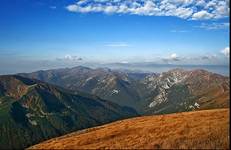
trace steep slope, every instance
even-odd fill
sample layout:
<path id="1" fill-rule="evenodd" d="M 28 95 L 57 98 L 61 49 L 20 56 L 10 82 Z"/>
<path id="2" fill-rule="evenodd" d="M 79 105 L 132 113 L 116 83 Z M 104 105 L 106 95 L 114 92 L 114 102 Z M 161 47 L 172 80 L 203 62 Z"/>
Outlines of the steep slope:
<path id="1" fill-rule="evenodd" d="M 136 110 L 126 107 L 122 107 L 116 104 L 101 99 L 97 97 L 82 93 L 74 94 L 64 89 L 51 85 L 35 80 L 28 79 L 20 76 L 0 76 L 0 145 L 0 149 L 24 148 L 50 138 L 68 133 L 74 131 L 106 123 L 120 119 L 137 116 Z"/>
<path id="2" fill-rule="evenodd" d="M 196 111 L 184 113 L 179 113 L 167 115 L 151 116 L 141 117 L 123 120 L 94 128 L 87 129 L 80 132 L 76 132 L 60 137 L 52 139 L 31 147 L 28 149 L 100 149 L 140 149 L 151 149 L 155 148 L 168 149 L 225 149 L 229 148 L 229 109 L 217 109 L 215 110 L 210 110 Z"/>
<path id="3" fill-rule="evenodd" d="M 92 69 L 79 66 L 80 67 L 62 69 L 43 71 L 36 72 L 28 74 L 20 74 L 20 75 L 38 79 L 70 89 L 74 91 L 78 90 L 90 93 L 109 100 L 118 104 L 135 108 L 139 112 L 143 114 L 158 114 L 178 112 L 195 110 L 196 109 L 202 109 L 225 108 L 229 107 L 230 94 L 229 91 L 230 87 L 229 82 L 229 78 L 203 70 L 196 70 L 188 71 L 180 69 L 174 69 L 160 74 L 135 72 L 124 70 L 126 71 L 105 69 Z"/>
<path id="4" fill-rule="evenodd" d="M 147 106 L 149 107 L 145 107 L 146 112 L 155 114 L 162 113 L 169 113 L 181 111 L 188 111 L 198 109 L 228 108 L 229 106 L 230 95 L 229 90 L 230 86 L 229 82 L 229 78 L 203 70 L 197 70 L 187 71 L 179 69 L 175 69 L 170 71 L 162 73 L 158 77 L 154 77 L 150 76 L 146 77 L 143 83 L 147 85 L 146 87 L 146 91 L 154 91 L 145 101 Z"/>

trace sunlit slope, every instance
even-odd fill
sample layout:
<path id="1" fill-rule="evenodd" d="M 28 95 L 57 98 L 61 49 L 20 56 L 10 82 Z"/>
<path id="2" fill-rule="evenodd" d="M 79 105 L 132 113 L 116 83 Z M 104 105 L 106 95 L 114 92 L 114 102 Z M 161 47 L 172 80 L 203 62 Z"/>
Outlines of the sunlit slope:
<path id="1" fill-rule="evenodd" d="M 119 121 L 102 126 L 94 128 L 87 129 L 80 132 L 73 133 L 60 137 L 49 140 L 37 145 L 30 147 L 32 149 L 71 149 L 76 148 L 80 149 L 87 148 L 117 148 L 166 148 L 198 148 L 196 149 L 205 148 L 209 149 L 220 148 L 229 148 L 229 141 L 228 137 L 229 133 L 229 109 L 216 109 L 214 110 L 209 110 L 197 111 L 182 113 L 171 114 L 167 115 L 151 116 L 140 117 Z"/>

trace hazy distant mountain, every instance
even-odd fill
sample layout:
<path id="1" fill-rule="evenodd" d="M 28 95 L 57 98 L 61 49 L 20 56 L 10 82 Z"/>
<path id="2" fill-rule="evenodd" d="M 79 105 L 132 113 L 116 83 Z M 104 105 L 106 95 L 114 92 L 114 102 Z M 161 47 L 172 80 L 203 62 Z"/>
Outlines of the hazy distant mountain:
<path id="1" fill-rule="evenodd" d="M 67 88 L 74 91 L 78 90 L 90 93 L 119 104 L 132 107 L 139 111 L 140 113 L 151 114 L 167 113 L 200 109 L 222 108 L 229 107 L 229 78 L 203 70 L 199 70 L 187 71 L 179 69 L 174 69 L 160 74 L 152 73 L 146 73 L 130 71 L 126 70 L 94 69 L 79 66 L 74 68 L 58 69 L 54 70 L 40 71 L 27 74 L 20 74 L 20 75 L 41 80 Z"/>
<path id="2" fill-rule="evenodd" d="M 73 131 L 106 123 L 120 119 L 137 116 L 136 110 L 126 107 L 122 107 L 114 103 L 106 101 L 94 96 L 77 92 L 79 94 L 74 94 L 67 90 L 39 81 L 25 78 L 17 75 L 12 76 L 0 76 L 0 145 L 0 149 L 24 148 L 44 140 Z"/>

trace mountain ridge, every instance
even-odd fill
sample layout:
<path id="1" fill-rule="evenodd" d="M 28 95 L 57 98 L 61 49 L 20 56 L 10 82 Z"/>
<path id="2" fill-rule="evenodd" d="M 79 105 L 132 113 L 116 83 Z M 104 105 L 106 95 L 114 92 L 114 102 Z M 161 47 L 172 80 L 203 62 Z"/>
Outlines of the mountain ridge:
<path id="1" fill-rule="evenodd" d="M 37 72 L 26 74 L 20 74 L 20 75 L 41 80 L 61 86 L 74 91 L 77 90 L 93 94 L 124 106 L 132 107 L 142 114 L 149 114 L 168 113 L 180 111 L 189 111 L 193 109 L 198 109 L 198 103 L 201 108 L 207 109 L 214 108 L 229 107 L 229 77 L 227 77 L 200 69 L 190 71 L 178 68 L 158 74 L 154 73 L 144 73 L 125 70 L 126 71 L 118 70 L 114 70 L 102 68 L 91 69 L 86 67 L 79 66 L 72 68 L 66 68 L 64 72 L 62 69 L 45 71 L 42 73 Z M 211 105 L 204 106 L 207 101 Z M 171 98 L 173 97 L 178 97 L 178 100 Z M 214 99 L 220 99 L 218 101 Z"/>
<path id="2" fill-rule="evenodd" d="M 0 148 L 6 149 L 19 148 L 24 148 L 41 141 L 47 139 L 81 129 L 103 124 L 117 120 L 138 115 L 134 109 L 120 106 L 117 104 L 101 99 L 98 97 L 87 94 L 75 94 L 68 90 L 39 81 L 26 78 L 14 75 L 12 76 L 0 76 L 0 128 L 1 132 L 0 137 Z"/>

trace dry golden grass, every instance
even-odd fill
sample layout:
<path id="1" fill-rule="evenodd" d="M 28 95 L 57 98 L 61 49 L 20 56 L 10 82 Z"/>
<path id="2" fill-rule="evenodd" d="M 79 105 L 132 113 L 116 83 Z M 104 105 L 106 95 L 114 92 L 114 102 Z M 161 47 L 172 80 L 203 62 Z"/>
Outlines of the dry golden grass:
<path id="1" fill-rule="evenodd" d="M 122 149 L 140 149 L 138 148 L 147 149 L 159 148 L 170 149 L 168 148 L 177 149 L 225 149 L 229 149 L 229 109 L 217 109 L 215 110 L 208 110 L 171 114 L 167 115 L 151 116 L 140 117 L 119 121 L 105 125 L 73 133 L 46 141 L 40 144 L 30 147 L 30 149 Z"/>

